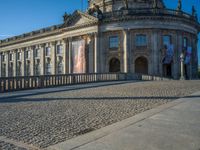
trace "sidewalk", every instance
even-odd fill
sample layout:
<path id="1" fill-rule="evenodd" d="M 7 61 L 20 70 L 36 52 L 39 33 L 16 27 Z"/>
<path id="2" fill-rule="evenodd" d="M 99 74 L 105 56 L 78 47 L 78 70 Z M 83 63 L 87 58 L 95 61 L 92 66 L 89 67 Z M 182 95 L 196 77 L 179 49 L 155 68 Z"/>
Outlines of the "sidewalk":
<path id="1" fill-rule="evenodd" d="M 200 91 L 194 94 L 185 98 L 180 99 L 158 107 L 154 109 L 144 112 L 122 121 L 106 127 L 84 135 L 77 137 L 56 145 L 46 148 L 49 150 L 200 150 Z"/>

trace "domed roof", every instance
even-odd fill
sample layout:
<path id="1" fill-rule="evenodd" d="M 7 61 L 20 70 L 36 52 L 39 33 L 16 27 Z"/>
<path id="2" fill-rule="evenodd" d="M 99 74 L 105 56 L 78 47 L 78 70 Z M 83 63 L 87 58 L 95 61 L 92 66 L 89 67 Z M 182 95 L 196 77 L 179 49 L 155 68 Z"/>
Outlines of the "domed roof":
<path id="1" fill-rule="evenodd" d="M 88 0 L 89 6 L 90 8 L 93 7 L 94 4 L 98 5 L 100 9 L 104 12 L 108 12 L 122 9 L 127 7 L 128 4 L 128 8 L 131 9 L 150 8 L 154 7 L 156 1 L 157 3 L 157 7 L 161 8 L 165 7 L 163 1 L 164 0 Z"/>

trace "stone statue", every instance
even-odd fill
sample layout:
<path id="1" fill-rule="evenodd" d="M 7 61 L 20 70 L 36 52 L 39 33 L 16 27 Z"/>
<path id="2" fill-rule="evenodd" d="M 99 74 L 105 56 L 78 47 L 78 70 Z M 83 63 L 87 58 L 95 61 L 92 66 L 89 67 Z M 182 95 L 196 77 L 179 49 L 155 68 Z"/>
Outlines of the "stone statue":
<path id="1" fill-rule="evenodd" d="M 100 10 L 99 6 L 94 3 L 92 8 L 90 8 L 88 9 L 88 13 L 89 15 L 93 15 L 94 17 L 95 13 L 97 13 L 97 17 L 98 19 L 102 19 L 103 15 L 102 11 Z"/>
<path id="2" fill-rule="evenodd" d="M 180 11 L 182 10 L 182 0 L 178 0 L 178 3 L 177 10 Z"/>
<path id="3" fill-rule="evenodd" d="M 124 0 L 126 10 L 127 9 L 129 8 L 128 4 L 128 0 Z"/>
<path id="4" fill-rule="evenodd" d="M 157 0 L 154 0 L 153 7 L 154 8 L 158 8 L 158 5 Z"/>
<path id="5" fill-rule="evenodd" d="M 196 12 L 194 5 L 192 7 L 192 16 L 195 16 Z"/>
<path id="6" fill-rule="evenodd" d="M 65 23 L 69 20 L 69 19 L 71 15 L 66 13 L 66 11 L 63 17 L 64 24 Z"/>

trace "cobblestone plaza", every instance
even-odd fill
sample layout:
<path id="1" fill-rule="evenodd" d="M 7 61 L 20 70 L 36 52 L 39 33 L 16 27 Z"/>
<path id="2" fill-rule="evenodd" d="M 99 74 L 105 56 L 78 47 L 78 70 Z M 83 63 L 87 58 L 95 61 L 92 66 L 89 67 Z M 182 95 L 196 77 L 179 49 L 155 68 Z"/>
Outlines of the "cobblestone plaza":
<path id="1" fill-rule="evenodd" d="M 26 90 L 24 96 L 20 95 L 24 91 L 16 93 L 6 94 L 0 98 L 0 149 L 7 150 L 11 147 L 10 149 L 14 149 L 15 145 L 2 137 L 9 139 L 35 147 L 44 148 L 91 131 L 95 130 L 122 120 L 142 112 L 190 94 L 200 90 L 200 81 L 161 81 L 153 82 L 149 81 L 143 82 L 136 81 L 130 82 L 125 81 L 123 82 L 118 82 L 96 83 L 85 85 L 76 85 L 69 87 L 62 87 L 56 92 L 48 91 L 46 88 L 46 93 L 40 94 L 31 94 L 34 90 L 31 92 Z M 19 145 L 19 150 L 21 150 Z"/>

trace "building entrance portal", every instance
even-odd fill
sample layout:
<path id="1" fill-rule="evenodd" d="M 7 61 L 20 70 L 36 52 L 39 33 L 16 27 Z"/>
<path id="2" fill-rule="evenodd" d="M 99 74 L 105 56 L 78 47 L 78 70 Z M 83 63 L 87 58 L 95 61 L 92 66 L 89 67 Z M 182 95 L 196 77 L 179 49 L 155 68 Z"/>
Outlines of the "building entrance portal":
<path id="1" fill-rule="evenodd" d="M 140 57 L 136 59 L 135 62 L 135 73 L 148 74 L 148 60 L 144 57 Z"/>
<path id="2" fill-rule="evenodd" d="M 163 67 L 163 75 L 166 77 L 172 77 L 172 64 L 164 64 Z"/>
<path id="3" fill-rule="evenodd" d="M 112 58 L 109 63 L 109 72 L 120 72 L 120 63 L 119 59 L 115 58 Z"/>

